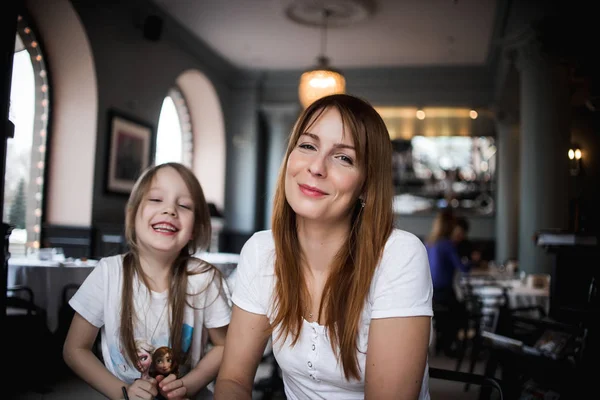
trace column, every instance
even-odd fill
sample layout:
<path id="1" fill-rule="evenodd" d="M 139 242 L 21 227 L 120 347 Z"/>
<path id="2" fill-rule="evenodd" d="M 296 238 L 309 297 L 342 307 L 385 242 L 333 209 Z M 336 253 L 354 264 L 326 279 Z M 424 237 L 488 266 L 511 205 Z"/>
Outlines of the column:
<path id="1" fill-rule="evenodd" d="M 287 149 L 289 136 L 290 136 L 295 122 L 301 110 L 297 104 L 268 104 L 261 107 L 267 122 L 268 129 L 267 150 L 267 158 L 265 168 L 265 186 L 266 192 L 264 198 L 259 200 L 264 200 L 264 225 L 265 229 L 270 229 L 273 203 L 279 170 Z"/>
<path id="2" fill-rule="evenodd" d="M 518 257 L 519 239 L 519 201 L 520 197 L 519 178 L 519 128 L 517 122 L 509 116 L 500 114 L 496 121 L 498 162 L 497 171 L 496 232 L 495 258 L 497 263 L 503 263 L 508 259 L 514 259 Z"/>
<path id="3" fill-rule="evenodd" d="M 546 51 L 552 43 L 544 43 L 539 31 L 533 34 L 517 47 L 517 66 L 520 78 L 520 117 L 521 125 L 520 146 L 519 245 L 519 265 L 522 270 L 531 273 L 550 273 L 553 259 L 543 249 L 536 246 L 534 236 L 537 231 L 547 229 L 563 229 L 568 227 L 568 160 L 567 155 L 570 139 L 570 113 L 571 109 L 567 66 Z"/>
<path id="4" fill-rule="evenodd" d="M 256 87 L 240 87 L 232 91 L 225 118 L 227 141 L 227 155 L 225 188 L 226 192 L 225 201 L 225 226 L 226 230 L 242 237 L 233 245 L 226 245 L 236 249 L 248 238 L 243 235 L 249 235 L 255 231 L 256 215 L 255 217 L 258 155 L 259 149 L 258 141 L 259 137 L 257 118 L 257 109 L 258 105 Z"/>

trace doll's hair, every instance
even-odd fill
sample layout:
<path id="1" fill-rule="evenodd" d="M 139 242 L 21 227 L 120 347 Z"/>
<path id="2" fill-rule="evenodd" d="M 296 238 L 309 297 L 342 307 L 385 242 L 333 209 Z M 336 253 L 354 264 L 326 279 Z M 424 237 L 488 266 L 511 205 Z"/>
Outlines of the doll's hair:
<path id="1" fill-rule="evenodd" d="M 148 354 L 152 355 L 155 350 L 155 346 L 154 346 L 145 339 L 136 339 L 135 342 L 136 349 L 137 351 L 142 350 L 148 353 Z"/>
<path id="2" fill-rule="evenodd" d="M 154 378 L 158 375 L 162 375 L 162 373 L 158 372 L 156 365 L 159 359 L 163 358 L 166 356 L 171 356 L 171 366 L 170 370 L 167 375 L 169 374 L 173 374 L 177 375 L 179 366 L 172 349 L 166 346 L 163 346 L 156 349 L 152 355 L 152 363 L 149 369 L 149 376 Z"/>

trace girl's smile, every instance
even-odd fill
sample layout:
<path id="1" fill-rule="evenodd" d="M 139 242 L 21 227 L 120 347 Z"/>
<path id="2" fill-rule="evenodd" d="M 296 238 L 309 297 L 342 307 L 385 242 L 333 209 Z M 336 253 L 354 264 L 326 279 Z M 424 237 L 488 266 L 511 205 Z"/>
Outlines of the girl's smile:
<path id="1" fill-rule="evenodd" d="M 194 219 L 194 206 L 190 192 L 186 184 L 177 171 L 169 166 L 157 171 L 148 193 L 144 196 L 136 215 L 135 229 L 137 240 L 141 251 L 160 252 L 166 252 L 176 254 L 192 240 Z"/>

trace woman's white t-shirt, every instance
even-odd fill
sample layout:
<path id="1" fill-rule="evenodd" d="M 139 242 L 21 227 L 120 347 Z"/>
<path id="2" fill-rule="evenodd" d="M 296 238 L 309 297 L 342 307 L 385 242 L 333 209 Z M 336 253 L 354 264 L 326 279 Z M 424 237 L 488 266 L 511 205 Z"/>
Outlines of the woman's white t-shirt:
<path id="1" fill-rule="evenodd" d="M 128 362 L 120 340 L 121 295 L 123 276 L 123 255 L 102 258 L 69 302 L 73 309 L 94 326 L 101 328 L 101 342 L 102 354 L 106 368 L 123 382 L 131 383 L 143 374 Z M 229 324 L 231 315 L 230 302 L 226 295 L 227 291 L 220 285 L 218 276 L 213 280 L 213 272 L 205 272 L 189 276 L 187 293 L 196 295 L 188 296 L 188 301 L 194 308 L 186 304 L 184 313 L 183 340 L 183 351 L 190 351 L 189 364 L 180 368 L 180 373 L 185 373 L 199 362 L 203 355 L 207 339 L 203 328 L 218 328 Z M 137 351 L 150 353 L 155 349 L 162 346 L 169 346 L 169 330 L 170 310 L 168 306 L 168 291 L 160 293 L 149 291 L 140 279 L 135 279 L 133 291 L 135 312 L 138 318 L 134 325 L 134 338 L 139 347 Z M 199 259 L 188 262 L 188 270 L 194 270 L 199 264 Z M 149 364 L 142 369 L 147 370 Z"/>
<path id="2" fill-rule="evenodd" d="M 273 341 L 273 352 L 282 371 L 286 397 L 290 400 L 299 399 L 364 399 L 364 376 L 369 328 L 371 319 L 416 316 L 433 316 L 432 305 L 432 283 L 426 249 L 421 241 L 414 234 L 395 229 L 387 241 L 381 262 L 376 269 L 361 318 L 358 340 L 358 358 L 361 380 L 346 380 L 331 346 L 324 326 L 304 321 L 298 341 L 294 347 L 289 345 L 290 337 L 283 343 Z M 232 299 L 237 306 L 249 312 L 266 316 L 273 322 L 274 254 L 274 243 L 271 231 L 263 231 L 254 234 L 243 247 L 237 269 Z M 429 384 L 428 365 L 426 365 L 419 400 L 429 399 Z M 278 332 L 275 327 L 272 340 Z"/>

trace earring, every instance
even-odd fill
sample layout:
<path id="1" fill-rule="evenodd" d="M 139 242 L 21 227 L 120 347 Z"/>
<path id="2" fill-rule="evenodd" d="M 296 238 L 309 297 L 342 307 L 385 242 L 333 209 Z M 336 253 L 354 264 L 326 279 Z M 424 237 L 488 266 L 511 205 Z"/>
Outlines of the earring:
<path id="1" fill-rule="evenodd" d="M 363 198 L 359 198 L 360 204 L 363 209 L 365 206 L 365 200 Z"/>

